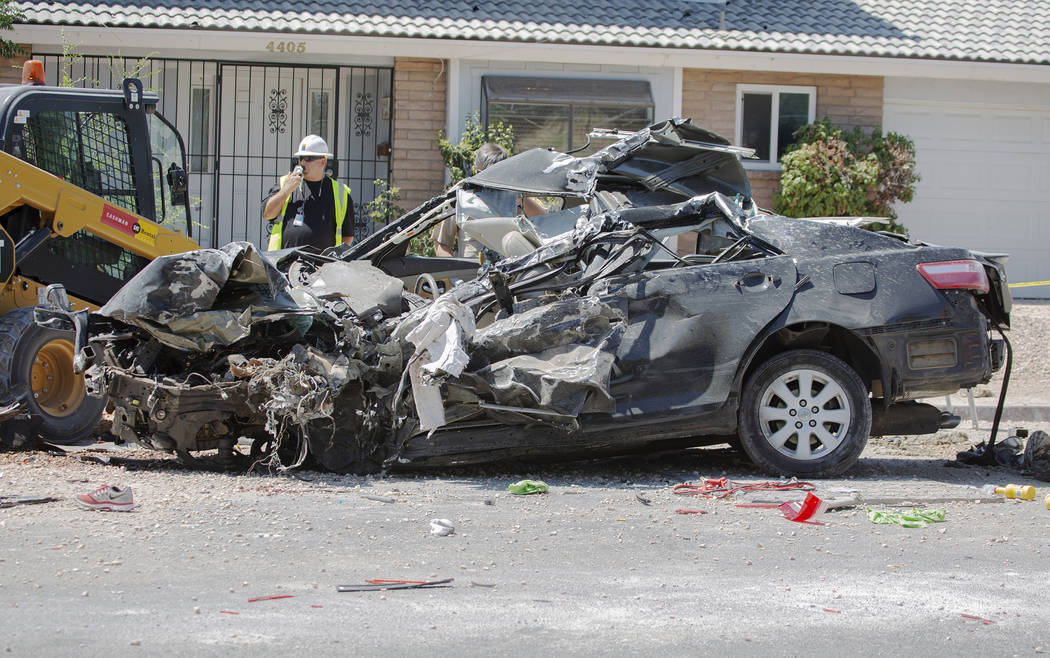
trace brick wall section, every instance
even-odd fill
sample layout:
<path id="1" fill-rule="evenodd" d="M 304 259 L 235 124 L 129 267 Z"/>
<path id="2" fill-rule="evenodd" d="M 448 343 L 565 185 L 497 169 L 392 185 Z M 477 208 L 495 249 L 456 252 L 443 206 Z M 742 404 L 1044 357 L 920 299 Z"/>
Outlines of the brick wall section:
<path id="1" fill-rule="evenodd" d="M 401 188 L 400 205 L 406 209 L 412 209 L 442 191 L 445 179 L 444 168 L 437 142 L 437 131 L 446 129 L 446 97 L 447 75 L 440 59 L 396 58 L 394 68 L 394 96 L 392 168 L 392 185 Z"/>
<path id="2" fill-rule="evenodd" d="M 0 58 L 0 84 L 17 84 L 21 83 L 22 66 L 25 60 L 29 57 L 26 55 L 9 58 Z M 24 52 L 29 53 L 31 49 L 27 44 L 20 45 Z"/>
<path id="3" fill-rule="evenodd" d="M 683 74 L 683 116 L 692 118 L 696 124 L 731 140 L 735 140 L 736 85 L 741 84 L 757 84 L 811 86 L 816 87 L 816 120 L 828 115 L 833 123 L 849 128 L 856 126 L 870 128 L 881 125 L 883 116 L 883 77 L 873 76 L 822 75 L 748 71 L 718 71 L 699 69 L 684 69 Z M 773 196 L 779 185 L 779 172 L 748 171 L 754 200 L 762 207 L 773 208 Z M 691 252 L 695 246 L 680 238 L 679 251 L 683 253 Z"/>

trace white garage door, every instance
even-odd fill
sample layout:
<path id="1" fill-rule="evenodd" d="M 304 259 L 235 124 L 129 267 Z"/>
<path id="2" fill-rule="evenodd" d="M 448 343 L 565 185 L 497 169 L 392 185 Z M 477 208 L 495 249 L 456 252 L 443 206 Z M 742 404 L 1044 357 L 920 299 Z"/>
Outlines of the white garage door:
<path id="1" fill-rule="evenodd" d="M 1008 275 L 1011 282 L 1050 281 L 1050 85 L 1031 85 L 887 78 L 884 96 L 884 129 L 908 135 L 915 140 L 918 170 L 922 178 L 912 203 L 898 205 L 899 218 L 915 238 L 934 243 L 964 246 L 980 251 L 1009 253 Z M 1050 297 L 1050 286 L 1013 288 L 1014 297 Z"/>

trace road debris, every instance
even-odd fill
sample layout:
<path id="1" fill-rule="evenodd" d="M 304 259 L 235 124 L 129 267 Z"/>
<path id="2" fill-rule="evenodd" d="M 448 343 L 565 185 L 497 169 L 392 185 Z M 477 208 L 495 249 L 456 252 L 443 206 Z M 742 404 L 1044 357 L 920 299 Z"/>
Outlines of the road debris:
<path id="1" fill-rule="evenodd" d="M 33 496 L 11 495 L 0 495 L 0 508 L 12 507 L 17 505 L 36 504 L 58 501 L 60 498 L 48 496 Z"/>
<path id="2" fill-rule="evenodd" d="M 448 536 L 455 533 L 455 528 L 449 519 L 432 519 L 430 522 L 430 533 L 437 536 Z"/>
<path id="3" fill-rule="evenodd" d="M 102 511 L 119 511 L 123 512 L 132 511 L 136 506 L 133 500 L 133 495 L 130 487 L 121 487 L 104 484 L 92 491 L 77 495 L 74 500 L 80 505 L 86 508 Z"/>
<path id="4" fill-rule="evenodd" d="M 708 514 L 707 510 L 691 509 L 676 509 L 674 513 L 684 515 L 697 514 Z"/>
<path id="5" fill-rule="evenodd" d="M 812 483 L 799 481 L 795 477 L 787 481 L 770 481 L 751 483 L 735 482 L 726 478 L 715 479 L 703 478 L 700 484 L 683 483 L 674 486 L 673 493 L 680 495 L 697 495 L 707 498 L 724 498 L 734 494 L 758 491 L 813 491 L 817 488 Z"/>
<path id="6" fill-rule="evenodd" d="M 957 453 L 957 462 L 970 465 L 999 465 L 1014 469 L 1040 480 L 1050 482 L 1050 435 L 1042 431 L 1036 431 L 1029 434 L 1025 428 L 1016 428 L 1015 434 L 997 442 L 993 439 L 980 443 L 968 450 Z"/>
<path id="7" fill-rule="evenodd" d="M 367 581 L 363 584 L 349 585 L 341 585 L 337 586 L 337 592 L 390 591 L 388 590 L 417 589 L 446 588 L 455 580 L 452 577 L 447 579 L 430 581 L 395 581 L 379 580 Z"/>
<path id="8" fill-rule="evenodd" d="M 1002 495 L 1009 499 L 1028 500 L 1035 500 L 1036 493 L 1035 487 L 1028 485 L 1007 484 L 1005 487 L 993 487 L 994 493 Z"/>
<path id="9" fill-rule="evenodd" d="M 826 508 L 824 501 L 809 492 L 803 501 L 789 501 L 777 506 L 787 520 L 802 523 L 823 524 L 817 520 L 822 516 Z"/>
<path id="10" fill-rule="evenodd" d="M 369 494 L 362 494 L 361 497 L 365 499 L 388 504 L 397 502 L 394 498 L 385 496 L 383 496 Z"/>
<path id="11" fill-rule="evenodd" d="M 507 491 L 516 495 L 526 495 L 540 493 L 549 493 L 549 486 L 543 481 L 525 479 L 507 486 Z"/>
<path id="12" fill-rule="evenodd" d="M 294 595 L 273 595 L 271 596 L 265 596 L 253 598 L 248 600 L 248 603 L 252 603 L 256 602 L 274 600 L 292 598 L 294 598 Z"/>
<path id="13" fill-rule="evenodd" d="M 652 504 L 652 500 L 643 496 L 643 495 L 639 493 L 635 495 L 635 499 L 642 504 L 646 506 L 650 506 Z"/>
<path id="14" fill-rule="evenodd" d="M 908 528 L 926 528 L 930 523 L 945 522 L 946 510 L 921 510 L 914 508 L 907 512 L 897 512 L 869 509 L 867 513 L 869 521 L 876 524 L 896 524 Z"/>

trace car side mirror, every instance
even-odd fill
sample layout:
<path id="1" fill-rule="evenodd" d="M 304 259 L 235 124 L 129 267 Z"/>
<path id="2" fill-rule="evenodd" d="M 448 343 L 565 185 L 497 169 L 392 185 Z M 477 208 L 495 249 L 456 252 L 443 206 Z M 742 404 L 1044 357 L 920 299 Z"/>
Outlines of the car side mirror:
<path id="1" fill-rule="evenodd" d="M 166 177 L 170 190 L 171 206 L 177 206 L 185 205 L 187 201 L 188 179 L 186 170 L 172 162 L 166 173 Z"/>

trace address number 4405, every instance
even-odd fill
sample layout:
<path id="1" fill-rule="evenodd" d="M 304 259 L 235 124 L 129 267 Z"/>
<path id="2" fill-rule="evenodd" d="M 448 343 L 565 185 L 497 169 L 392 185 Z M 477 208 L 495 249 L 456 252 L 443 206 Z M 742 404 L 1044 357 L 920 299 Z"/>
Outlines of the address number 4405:
<path id="1" fill-rule="evenodd" d="M 267 43 L 265 49 L 271 52 L 292 53 L 301 54 L 306 52 L 306 43 L 303 41 L 272 41 Z"/>

